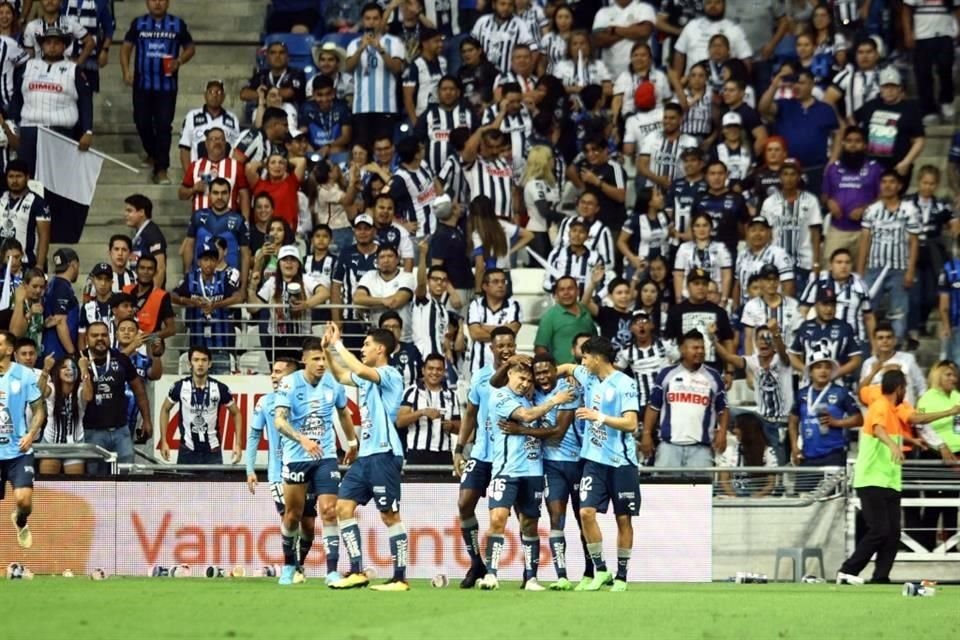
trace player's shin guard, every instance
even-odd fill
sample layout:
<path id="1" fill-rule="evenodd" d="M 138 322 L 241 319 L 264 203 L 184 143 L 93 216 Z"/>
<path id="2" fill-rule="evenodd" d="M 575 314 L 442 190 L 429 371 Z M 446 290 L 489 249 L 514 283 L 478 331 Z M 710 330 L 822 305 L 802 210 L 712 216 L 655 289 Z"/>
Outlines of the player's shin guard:
<path id="1" fill-rule="evenodd" d="M 305 563 L 305 559 L 311 548 L 314 540 L 312 536 L 308 537 L 301 529 L 298 540 L 299 544 L 297 565 L 302 567 Z"/>
<path id="2" fill-rule="evenodd" d="M 21 529 L 26 526 L 28 518 L 32 511 L 32 507 L 30 506 L 25 507 L 17 506 L 15 511 L 16 515 L 16 526 Z"/>
<path id="3" fill-rule="evenodd" d="M 407 562 L 408 546 L 408 538 L 404 524 L 402 522 L 388 527 L 389 542 L 394 569 L 393 581 L 406 581 L 405 575 Z"/>
<path id="4" fill-rule="evenodd" d="M 626 581 L 629 561 L 631 556 L 631 549 L 627 548 L 627 549 L 618 548 L 617 553 L 617 568 L 616 579 L 619 580 Z"/>
<path id="5" fill-rule="evenodd" d="M 588 543 L 587 546 L 588 552 L 597 571 L 607 571 L 606 563 L 603 559 L 602 542 L 598 542 L 596 543 Z"/>
<path id="6" fill-rule="evenodd" d="M 297 566 L 297 549 L 295 539 L 298 531 L 290 531 L 281 525 L 282 547 L 285 566 Z"/>
<path id="7" fill-rule="evenodd" d="M 556 574 L 558 579 L 567 578 L 567 571 L 565 557 L 565 539 L 563 530 L 551 530 L 549 536 L 549 544 Z"/>
<path id="8" fill-rule="evenodd" d="M 522 535 L 521 540 L 523 549 L 524 561 L 524 581 L 537 577 L 540 553 L 540 541 L 539 536 L 530 536 Z"/>
<path id="9" fill-rule="evenodd" d="M 339 560 L 340 532 L 339 527 L 336 523 L 331 525 L 323 524 L 323 543 L 326 560 L 327 573 L 336 572 Z"/>
<path id="10" fill-rule="evenodd" d="M 469 519 L 461 522 L 461 535 L 466 547 L 467 552 L 471 561 L 471 566 L 475 566 L 481 563 L 480 537 L 479 534 L 479 525 L 475 516 Z"/>
<path id="11" fill-rule="evenodd" d="M 487 547 L 486 551 L 487 559 L 487 566 L 488 572 L 496 576 L 505 543 L 505 538 L 503 534 L 489 534 L 487 540 Z"/>
<path id="12" fill-rule="evenodd" d="M 360 530 L 356 519 L 353 518 L 340 521 L 340 529 L 342 538 L 350 560 L 350 573 L 360 573 L 362 570 L 362 551 Z"/>

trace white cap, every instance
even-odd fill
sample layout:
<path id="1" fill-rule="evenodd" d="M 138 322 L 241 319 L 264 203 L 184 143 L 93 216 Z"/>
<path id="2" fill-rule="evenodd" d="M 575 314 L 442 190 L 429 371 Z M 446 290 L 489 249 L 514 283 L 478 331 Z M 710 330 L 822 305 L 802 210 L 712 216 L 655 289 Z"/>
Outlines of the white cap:
<path id="1" fill-rule="evenodd" d="M 900 72 L 894 66 L 889 66 L 880 71 L 879 77 L 879 83 L 881 86 L 886 85 L 893 85 L 902 86 L 902 80 Z"/>
<path id="2" fill-rule="evenodd" d="M 302 259 L 299 250 L 296 246 L 292 245 L 286 245 L 281 247 L 278 254 L 278 260 L 281 260 L 285 258 L 292 257 L 302 262 Z"/>
<path id="3" fill-rule="evenodd" d="M 724 114 L 722 118 L 722 127 L 731 126 L 742 126 L 742 119 L 738 112 L 731 111 Z"/>

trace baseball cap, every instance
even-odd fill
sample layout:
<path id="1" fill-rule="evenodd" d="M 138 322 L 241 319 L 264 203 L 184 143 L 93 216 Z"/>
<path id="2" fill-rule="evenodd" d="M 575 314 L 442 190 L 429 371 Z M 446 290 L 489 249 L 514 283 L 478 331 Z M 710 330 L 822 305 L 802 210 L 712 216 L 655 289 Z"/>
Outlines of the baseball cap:
<path id="1" fill-rule="evenodd" d="M 742 119 L 739 113 L 731 111 L 723 115 L 722 120 L 722 127 L 731 126 L 742 126 Z"/>
<path id="2" fill-rule="evenodd" d="M 711 278 L 707 271 L 698 267 L 696 267 L 689 270 L 687 274 L 687 282 L 689 283 L 697 280 L 702 281 L 710 282 Z"/>
<path id="3" fill-rule="evenodd" d="M 645 111 L 653 109 L 656 104 L 655 88 L 652 82 L 643 81 L 636 89 L 634 95 L 634 100 L 636 108 Z"/>
<path id="4" fill-rule="evenodd" d="M 758 272 L 757 275 L 761 278 L 768 278 L 775 277 L 779 279 L 780 274 L 778 268 L 771 264 L 764 264 Z"/>
<path id="5" fill-rule="evenodd" d="M 105 262 L 98 262 L 93 268 L 90 273 L 90 278 L 95 278 L 101 276 L 113 276 L 113 270 L 111 265 Z"/>
<path id="6" fill-rule="evenodd" d="M 370 214 L 362 213 L 355 218 L 353 222 L 353 226 L 356 226 L 360 224 L 366 224 L 372 227 L 374 226 L 374 222 Z"/>
<path id="7" fill-rule="evenodd" d="M 798 172 L 802 174 L 802 166 L 800 162 L 795 158 L 788 158 L 782 163 L 781 170 L 785 168 L 792 168 Z"/>
<path id="8" fill-rule="evenodd" d="M 72 41 L 72 35 L 68 33 L 58 26 L 47 26 L 43 32 L 39 39 L 41 40 L 52 37 L 60 39 L 67 42 Z"/>
<path id="9" fill-rule="evenodd" d="M 815 301 L 816 303 L 833 304 L 837 302 L 835 290 L 829 286 L 825 286 L 818 289 Z"/>
<path id="10" fill-rule="evenodd" d="M 123 292 L 117 292 L 112 295 L 109 302 L 111 308 L 115 308 L 125 303 L 128 303 L 135 307 L 137 302 L 135 296 L 129 293 Z"/>
<path id="11" fill-rule="evenodd" d="M 71 262 L 75 261 L 79 262 L 79 258 L 76 252 L 72 249 L 68 247 L 64 247 L 57 250 L 54 254 L 53 258 L 55 273 L 61 273 L 67 270 Z"/>
<path id="12" fill-rule="evenodd" d="M 696 147 L 686 147 L 681 151 L 680 158 L 684 160 L 690 157 L 694 157 L 702 159 L 703 157 L 701 150 Z"/>
<path id="13" fill-rule="evenodd" d="M 748 226 L 757 225 L 762 225 L 768 228 L 772 228 L 772 226 L 765 216 L 759 215 L 755 216 L 748 221 Z"/>
<path id="14" fill-rule="evenodd" d="M 631 322 L 634 322 L 640 320 L 646 320 L 650 321 L 651 317 L 650 313 L 645 310 L 638 310 L 632 313 Z"/>
<path id="15" fill-rule="evenodd" d="M 881 71 L 879 75 L 879 83 L 881 86 L 886 85 L 893 85 L 902 86 L 902 79 L 899 71 L 894 66 L 888 66 Z"/>
<path id="16" fill-rule="evenodd" d="M 281 247 L 278 253 L 278 260 L 281 260 L 285 258 L 292 257 L 302 262 L 302 258 L 300 254 L 299 250 L 296 246 L 292 245 L 286 245 Z"/>

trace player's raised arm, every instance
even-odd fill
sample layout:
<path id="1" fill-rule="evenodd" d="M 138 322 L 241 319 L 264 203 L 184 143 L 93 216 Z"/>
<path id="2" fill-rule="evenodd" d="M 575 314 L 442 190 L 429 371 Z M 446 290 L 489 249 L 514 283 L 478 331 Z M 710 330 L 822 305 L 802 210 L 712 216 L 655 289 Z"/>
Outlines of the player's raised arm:
<path id="1" fill-rule="evenodd" d="M 339 366 L 335 358 L 327 358 L 335 378 L 342 384 L 356 386 L 350 374 L 355 374 L 359 377 L 375 384 L 380 384 L 380 376 L 376 368 L 365 365 L 349 351 L 342 341 L 339 327 L 333 323 L 328 323 L 326 332 L 323 339 L 325 347 L 332 346 L 342 360 L 344 367 Z"/>

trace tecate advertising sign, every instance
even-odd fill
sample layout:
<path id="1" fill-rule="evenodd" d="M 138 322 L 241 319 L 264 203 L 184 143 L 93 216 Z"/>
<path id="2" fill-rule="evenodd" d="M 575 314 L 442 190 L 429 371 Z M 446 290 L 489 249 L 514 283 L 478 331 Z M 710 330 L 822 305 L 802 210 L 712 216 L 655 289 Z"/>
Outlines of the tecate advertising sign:
<path id="1" fill-rule="evenodd" d="M 268 484 L 260 484 L 252 496 L 244 482 L 73 482 L 41 481 L 37 483 L 30 522 L 34 540 L 32 549 L 20 549 L 13 534 L 0 536 L 0 565 L 19 561 L 36 573 L 87 572 L 98 567 L 110 574 L 147 576 L 153 565 L 189 564 L 198 576 L 208 564 L 229 568 L 244 566 L 248 576 L 265 565 L 282 564 L 279 521 Z M 630 567 L 630 581 L 708 582 L 712 576 L 711 544 L 712 540 L 711 493 L 710 485 L 643 485 L 641 514 L 634 519 L 634 545 Z M 408 574 L 414 578 L 430 578 L 442 572 L 454 579 L 464 574 L 469 563 L 461 537 L 457 515 L 457 483 L 404 483 L 400 510 L 409 535 Z M 389 575 L 391 564 L 387 534 L 373 505 L 357 510 L 363 538 L 364 566 L 373 566 L 381 576 Z M 500 573 L 506 579 L 520 579 L 524 565 L 516 519 L 511 519 L 507 529 L 507 542 Z M 578 579 L 584 563 L 576 522 L 571 512 L 566 519 L 567 561 L 571 578 Z M 616 562 L 616 526 L 612 513 L 599 516 L 607 562 Z M 540 573 L 547 581 L 554 576 L 547 540 L 549 524 L 545 508 L 540 521 L 541 552 Z M 325 575 L 325 559 L 319 537 L 305 563 L 308 575 Z M 486 529 L 488 513 L 482 500 L 477 512 L 482 534 Z M 13 510 L 12 492 L 7 492 L 0 514 Z M 345 571 L 350 563 L 342 546 L 339 570 Z"/>

